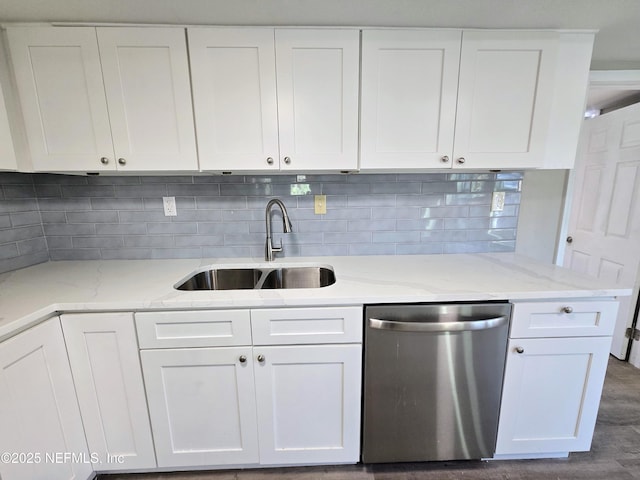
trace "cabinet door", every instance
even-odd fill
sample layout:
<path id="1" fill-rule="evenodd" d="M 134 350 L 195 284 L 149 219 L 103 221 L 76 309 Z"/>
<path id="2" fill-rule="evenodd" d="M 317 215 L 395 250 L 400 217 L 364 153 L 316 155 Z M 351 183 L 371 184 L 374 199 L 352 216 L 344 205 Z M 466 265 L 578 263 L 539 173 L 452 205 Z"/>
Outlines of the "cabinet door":
<path id="1" fill-rule="evenodd" d="M 273 28 L 189 28 L 188 32 L 196 124 L 201 169 L 223 171 L 264 170 L 279 170 L 274 33 Z"/>
<path id="2" fill-rule="evenodd" d="M 458 30 L 364 30 L 362 36 L 361 147 L 360 169 L 417 169 L 450 167 L 453 146 L 460 49 L 462 33 Z"/>
<path id="3" fill-rule="evenodd" d="M 543 164 L 554 90 L 557 51 L 558 47 L 558 34 L 553 32 L 527 32 L 471 31 L 463 33 L 454 150 L 454 167 L 473 168 L 516 168 L 539 167 Z"/>
<path id="4" fill-rule="evenodd" d="M 511 324 L 510 336 L 515 338 L 546 337 L 561 337 L 612 336 L 619 306 L 617 300 L 590 299 L 568 299 L 539 302 L 514 302 Z"/>
<path id="5" fill-rule="evenodd" d="M 361 345 L 318 345 L 309 346 L 254 347 L 254 353 L 260 446 L 260 464 L 270 464 L 355 463 L 359 460 L 361 387 Z M 263 362 L 258 360 L 259 355 L 265 356 Z"/>
<path id="6" fill-rule="evenodd" d="M 509 341 L 496 449 L 496 455 L 563 453 L 575 451 L 588 451 L 590 447 L 608 360 L 610 337 L 585 337 L 581 338 L 559 338 L 513 339 Z"/>
<path id="7" fill-rule="evenodd" d="M 142 349 L 163 348 L 232 346 L 251 345 L 251 319 L 249 310 L 245 309 L 237 310 L 215 310 L 139 312 L 135 315 L 139 344 Z"/>
<path id="8" fill-rule="evenodd" d="M 280 151 L 281 161 L 280 168 L 286 170 L 356 170 L 358 165 L 359 32 L 354 29 L 277 29 L 275 33 L 276 45 L 276 61 Z"/>
<path id="9" fill-rule="evenodd" d="M 111 471 L 150 468 L 155 468 L 156 464 L 145 396 L 132 313 L 106 313 L 102 314 L 70 314 L 61 316 L 63 329 L 89 449 L 98 456 L 93 463 L 95 471 Z"/>
<path id="10" fill-rule="evenodd" d="M 86 171 L 115 170 L 115 161 L 95 29 L 88 27 L 11 27 L 6 30 L 17 84 L 34 171 Z"/>
<path id="11" fill-rule="evenodd" d="M 258 451 L 253 370 L 250 347 L 206 348 L 157 350 L 142 350 L 141 356 L 158 463 L 158 467 L 205 466 L 258 463 Z"/>
<path id="12" fill-rule="evenodd" d="M 345 306 L 341 307 L 251 309 L 251 332 L 254 345 L 290 345 L 313 344 L 362 343 L 362 323 L 363 313 L 362 306 Z"/>
<path id="13" fill-rule="evenodd" d="M 184 28 L 161 28 L 105 27 L 97 28 L 97 32 L 106 96 L 108 104 L 112 135 L 118 170 L 139 171 L 198 170 L 185 33 Z"/>
<path id="14" fill-rule="evenodd" d="M 1 82 L 5 76 L 0 72 L 0 170 L 16 170 L 17 166 L 16 155 L 11 134 L 7 109 L 5 103 L 3 91 L 4 89 Z M 0 52 L 0 69 L 4 68 L 4 57 Z M 0 43 L 0 48 L 2 48 L 2 43 Z"/>
<path id="15" fill-rule="evenodd" d="M 0 344 L 0 452 L 14 454 L 10 462 L 0 461 L 0 477 L 5 480 L 86 480 L 93 472 L 90 461 L 61 329 L 58 318 L 54 318 Z"/>

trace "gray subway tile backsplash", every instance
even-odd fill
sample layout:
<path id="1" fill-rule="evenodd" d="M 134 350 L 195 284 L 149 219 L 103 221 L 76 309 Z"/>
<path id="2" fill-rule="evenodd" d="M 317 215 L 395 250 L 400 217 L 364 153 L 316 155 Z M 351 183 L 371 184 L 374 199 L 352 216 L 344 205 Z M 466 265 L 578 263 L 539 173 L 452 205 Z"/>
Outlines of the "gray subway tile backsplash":
<path id="1" fill-rule="evenodd" d="M 465 253 L 514 250 L 522 180 L 522 172 L 485 172 L 481 173 L 457 173 L 243 176 L 74 176 L 47 174 L 0 173 L 0 273 L 49 260 L 262 257 L 264 252 L 265 206 L 269 199 L 278 196 L 286 204 L 295 233 L 283 235 L 281 217 L 277 209 L 273 213 L 274 242 L 283 241 L 286 256 L 298 256 Z M 492 191 L 505 191 L 505 209 L 500 212 L 490 212 Z M 162 196 L 176 197 L 177 217 L 165 217 Z M 327 195 L 327 214 L 314 214 L 314 197 L 317 193 Z"/>

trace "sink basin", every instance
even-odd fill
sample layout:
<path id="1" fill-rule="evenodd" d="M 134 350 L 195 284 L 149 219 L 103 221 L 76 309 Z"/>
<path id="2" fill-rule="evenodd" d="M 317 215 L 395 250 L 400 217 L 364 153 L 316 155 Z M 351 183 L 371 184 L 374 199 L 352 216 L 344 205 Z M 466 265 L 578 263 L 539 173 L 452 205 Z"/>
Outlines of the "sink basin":
<path id="1" fill-rule="evenodd" d="M 266 267 L 260 268 L 230 268 L 208 269 L 196 272 L 175 286 L 179 290 L 191 291 L 196 290 L 232 290 L 255 289 L 284 289 L 307 288 L 322 288 L 335 283 L 335 276 L 332 266 L 317 266 L 304 266 L 273 268 Z"/>
<path id="2" fill-rule="evenodd" d="M 273 289 L 282 288 L 286 289 L 293 288 L 320 288 L 331 285 L 335 282 L 335 275 L 333 270 L 325 267 L 290 267 L 286 268 L 280 268 L 272 270 L 267 274 L 261 287 L 263 289 Z"/>
<path id="3" fill-rule="evenodd" d="M 253 289 L 261 278 L 263 271 L 259 269 L 246 268 L 232 269 L 215 269 L 199 272 L 189 278 L 184 282 L 175 288 L 179 290 L 230 290 Z"/>

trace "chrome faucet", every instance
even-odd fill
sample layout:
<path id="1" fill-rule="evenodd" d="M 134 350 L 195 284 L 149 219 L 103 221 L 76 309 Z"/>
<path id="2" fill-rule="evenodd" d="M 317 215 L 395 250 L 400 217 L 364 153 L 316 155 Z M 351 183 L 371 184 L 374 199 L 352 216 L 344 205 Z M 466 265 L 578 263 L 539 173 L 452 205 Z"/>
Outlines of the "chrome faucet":
<path id="1" fill-rule="evenodd" d="M 282 245 L 282 240 L 280 240 L 280 246 L 276 247 L 272 245 L 271 213 L 272 205 L 278 205 L 282 212 L 284 233 L 290 233 L 292 230 L 292 225 L 285 206 L 281 200 L 277 199 L 272 199 L 267 203 L 265 215 L 266 225 L 265 261 L 273 261 L 275 252 L 282 252 L 283 248 Z"/>

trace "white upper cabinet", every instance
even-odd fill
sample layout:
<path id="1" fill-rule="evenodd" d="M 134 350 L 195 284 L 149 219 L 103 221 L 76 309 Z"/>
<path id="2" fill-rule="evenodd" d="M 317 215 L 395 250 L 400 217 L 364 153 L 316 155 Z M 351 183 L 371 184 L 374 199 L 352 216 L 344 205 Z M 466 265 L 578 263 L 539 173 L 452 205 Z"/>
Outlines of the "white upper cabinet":
<path id="1" fill-rule="evenodd" d="M 366 169 L 403 168 L 410 169 L 447 167 L 451 163 L 443 163 L 443 157 L 450 158 L 454 135 L 459 61 L 462 32 L 458 30 L 364 30 L 362 38 L 361 168 Z"/>
<path id="2" fill-rule="evenodd" d="M 7 110 L 5 104 L 2 85 L 0 83 L 0 170 L 16 170 L 17 166 L 16 159 L 16 155 L 11 134 Z"/>
<path id="3" fill-rule="evenodd" d="M 9 65 L 5 53 L 3 38 L 0 37 L 0 171 L 7 170 L 16 170 L 18 167 L 17 154 L 12 136 L 12 132 L 10 124 L 9 102 L 11 101 L 14 93 L 11 88 L 9 74 Z"/>
<path id="4" fill-rule="evenodd" d="M 119 170 L 145 171 L 194 170 L 198 169 L 185 32 L 182 28 L 105 28 L 97 29 L 105 89 L 111 123 L 112 138 Z"/>
<path id="5" fill-rule="evenodd" d="M 149 171 L 197 169 L 186 45 L 183 28 L 145 28 L 39 27 L 9 27 L 7 33 L 34 171 Z"/>
<path id="6" fill-rule="evenodd" d="M 34 170 L 41 171 L 106 170 L 114 168 L 114 152 L 110 134 L 109 118 L 104 93 L 99 53 L 94 28 L 86 27 L 63 28 L 53 27 L 16 27 L 7 29 L 10 51 L 16 78 Z M 110 163 L 105 166 L 99 161 L 104 156 Z"/>
<path id="7" fill-rule="evenodd" d="M 356 170 L 358 153 L 359 34 L 357 30 L 332 30 L 293 29 L 289 30 L 276 30 L 276 59 L 281 169 L 292 170 Z"/>
<path id="8" fill-rule="evenodd" d="M 555 91 L 559 34 L 553 32 L 426 30 L 364 30 L 362 47 L 361 170 L 447 168 L 536 168 L 544 165 L 552 106 Z"/>
<path id="9" fill-rule="evenodd" d="M 278 170 L 279 163 L 275 63 L 274 32 L 272 28 L 189 28 L 188 32 L 196 124 L 201 168 L 205 170 L 260 170 L 265 169 Z"/>
<path id="10" fill-rule="evenodd" d="M 464 166 L 468 168 L 525 168 L 542 166 L 544 157 L 554 89 L 557 51 L 559 38 L 557 33 L 549 32 L 470 31 L 463 34 L 454 147 L 454 166 Z"/>
<path id="11" fill-rule="evenodd" d="M 221 171 L 296 170 L 357 170 L 358 139 L 359 33 L 353 29 L 321 29 L 217 28 L 189 28 L 188 33 L 201 170 Z"/>

